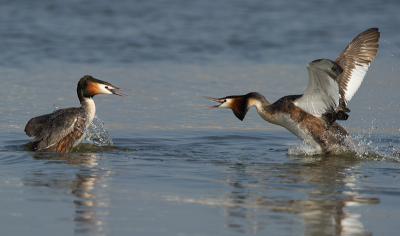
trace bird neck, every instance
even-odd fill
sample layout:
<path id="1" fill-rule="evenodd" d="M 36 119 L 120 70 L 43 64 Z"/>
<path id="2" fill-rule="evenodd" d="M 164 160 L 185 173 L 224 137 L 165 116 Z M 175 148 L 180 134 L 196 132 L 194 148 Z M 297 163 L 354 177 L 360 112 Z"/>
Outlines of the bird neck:
<path id="1" fill-rule="evenodd" d="M 86 99 L 82 99 L 80 103 L 81 103 L 82 106 L 86 113 L 87 119 L 86 126 L 88 127 L 92 122 L 94 118 L 96 111 L 95 103 L 94 102 L 92 98 L 84 98 Z"/>
<path id="2" fill-rule="evenodd" d="M 250 106 L 256 106 L 256 108 L 259 108 L 269 106 L 270 104 L 265 98 L 264 96 L 256 92 L 252 92 L 246 95 L 247 99 L 247 105 L 248 109 Z"/>
<path id="3" fill-rule="evenodd" d="M 253 92 L 246 95 L 248 96 L 247 103 L 247 108 L 250 108 L 251 106 L 255 106 L 257 110 L 257 111 L 262 118 L 267 121 L 270 122 L 271 118 L 269 113 L 269 109 L 271 104 L 266 100 L 264 96 L 256 92 Z"/>
<path id="4" fill-rule="evenodd" d="M 229 108 L 231 108 L 233 112 L 238 119 L 243 120 L 247 114 L 248 110 L 251 106 L 255 106 L 256 107 L 259 114 L 265 119 L 263 115 L 261 114 L 265 113 L 265 109 L 271 104 L 265 99 L 265 97 L 260 94 L 256 92 L 252 92 L 242 96 L 231 96 L 226 98 L 232 99 L 232 101 L 230 105 L 229 103 Z"/>

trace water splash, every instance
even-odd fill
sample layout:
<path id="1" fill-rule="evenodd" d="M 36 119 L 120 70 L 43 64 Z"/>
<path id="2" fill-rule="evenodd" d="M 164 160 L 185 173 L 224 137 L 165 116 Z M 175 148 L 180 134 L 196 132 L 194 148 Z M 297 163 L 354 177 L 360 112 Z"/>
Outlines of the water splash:
<path id="1" fill-rule="evenodd" d="M 400 146 L 394 143 L 400 141 L 397 139 L 391 139 L 387 133 L 382 134 L 378 133 L 365 133 L 363 134 L 359 134 L 352 136 L 353 138 L 352 145 L 348 145 L 348 147 L 341 147 L 331 154 L 337 155 L 341 155 L 352 156 L 363 159 L 377 161 L 389 161 L 400 162 Z M 306 143 L 289 143 L 288 155 L 293 155 L 300 156 L 302 155 L 309 156 L 322 154 L 319 151 Z"/>
<path id="2" fill-rule="evenodd" d="M 85 140 L 85 142 L 93 144 L 100 146 L 112 146 L 113 142 L 108 132 L 106 123 L 104 122 L 95 115 L 94 119 L 90 125 L 87 130 L 87 134 Z"/>
<path id="3" fill-rule="evenodd" d="M 310 156 L 314 155 L 321 154 L 319 150 L 316 149 L 310 145 L 304 142 L 302 143 L 289 143 L 288 155 L 292 155 L 297 156 L 297 155 L 301 156 L 302 155 Z"/>
<path id="4" fill-rule="evenodd" d="M 352 138 L 348 136 L 343 136 L 339 134 L 335 134 L 330 132 L 331 131 L 326 131 L 328 132 L 330 137 L 337 139 L 340 144 L 333 144 L 329 145 L 329 152 L 330 154 L 339 155 L 346 153 L 353 152 L 356 148 L 356 144 Z M 296 144 L 289 144 L 289 148 L 288 153 L 290 155 L 317 155 L 324 154 L 324 152 L 309 145 L 305 142 L 302 142 L 304 143 L 300 145 Z M 328 141 L 325 142 L 328 143 Z"/>
<path id="5" fill-rule="evenodd" d="M 386 133 L 368 133 L 366 134 L 359 134 L 356 136 L 354 138 L 357 144 L 355 150 L 354 150 L 359 157 L 371 160 L 378 161 L 389 161 L 400 162 L 399 153 L 400 155 L 400 150 L 398 146 L 394 144 L 397 140 L 390 138 L 390 135 Z"/>
<path id="6" fill-rule="evenodd" d="M 106 123 L 97 117 L 97 113 L 95 115 L 92 122 L 86 130 L 85 125 L 82 127 L 78 127 L 79 131 L 83 133 L 86 132 L 86 134 L 85 138 L 82 143 L 86 143 L 101 147 L 106 146 L 113 146 L 113 142 L 108 132 Z M 53 112 L 55 112 L 60 109 L 55 104 Z M 86 120 L 86 118 L 78 117 L 79 121 L 80 120 L 82 119 Z M 80 148 L 76 147 L 74 148 L 75 152 Z M 82 122 L 78 121 L 78 124 Z M 92 147 L 88 149 L 93 149 L 93 147 Z"/>

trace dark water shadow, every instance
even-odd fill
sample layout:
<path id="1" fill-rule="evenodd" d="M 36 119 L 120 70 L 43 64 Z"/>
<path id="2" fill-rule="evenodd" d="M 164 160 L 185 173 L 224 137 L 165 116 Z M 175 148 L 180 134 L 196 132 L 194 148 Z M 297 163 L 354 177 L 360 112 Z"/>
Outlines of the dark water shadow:
<path id="1" fill-rule="evenodd" d="M 108 145 L 99 146 L 91 143 L 81 143 L 71 150 L 71 153 L 116 153 L 129 152 L 136 151 L 136 149 L 132 149 L 128 148 Z"/>
<path id="2" fill-rule="evenodd" d="M 100 146 L 95 144 L 89 143 L 81 143 L 72 149 L 70 153 L 110 153 L 127 152 L 136 151 L 136 149 L 115 146 L 113 145 L 104 145 Z M 16 143 L 16 144 L 8 145 L 3 146 L 3 150 L 1 151 L 26 151 L 31 152 L 32 142 L 27 143 L 26 144 L 24 139 L 23 144 L 18 144 L 18 140 L 13 140 L 12 143 Z M 45 153 L 44 156 L 46 156 Z"/>

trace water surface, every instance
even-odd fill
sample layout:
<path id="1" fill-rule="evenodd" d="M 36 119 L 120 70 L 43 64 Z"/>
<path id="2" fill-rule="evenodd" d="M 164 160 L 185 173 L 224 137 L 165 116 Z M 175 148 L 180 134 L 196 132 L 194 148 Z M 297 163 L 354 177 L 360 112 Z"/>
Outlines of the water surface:
<path id="1" fill-rule="evenodd" d="M 400 169 L 399 160 L 399 66 L 400 58 L 398 28 L 400 21 L 398 1 L 223 1 L 64 1 L 0 1 L 0 79 L 0 225 L 3 235 L 326 235 L 397 235 L 399 230 Z M 372 27 L 380 27 L 380 48 L 361 87 L 348 105 L 351 110 L 349 121 L 339 122 L 350 132 L 358 144 L 354 152 L 337 155 L 312 155 L 314 151 L 285 129 L 266 123 L 252 107 L 242 123 L 228 109 L 203 109 L 214 103 L 200 96 L 221 97 L 259 91 L 271 102 L 285 95 L 304 93 L 308 80 L 306 64 L 317 58 L 334 59 L 359 32 Z M 34 153 L 28 151 L 31 139 L 22 132 L 26 123 L 32 117 L 51 112 L 57 108 L 79 106 L 76 91 L 77 80 L 86 74 L 132 90 L 124 93 L 131 97 L 95 96 L 97 116 L 107 127 L 110 146 L 86 141 L 70 154 Z"/>

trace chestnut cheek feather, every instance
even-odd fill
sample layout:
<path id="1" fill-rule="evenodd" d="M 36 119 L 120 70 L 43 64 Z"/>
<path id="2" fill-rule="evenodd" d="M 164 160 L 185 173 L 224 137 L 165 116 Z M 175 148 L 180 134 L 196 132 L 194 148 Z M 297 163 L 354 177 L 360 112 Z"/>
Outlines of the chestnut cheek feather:
<path id="1" fill-rule="evenodd" d="M 100 93 L 100 91 L 98 87 L 98 84 L 97 83 L 89 82 L 86 89 L 88 93 L 89 96 L 92 97 L 95 95 Z"/>

